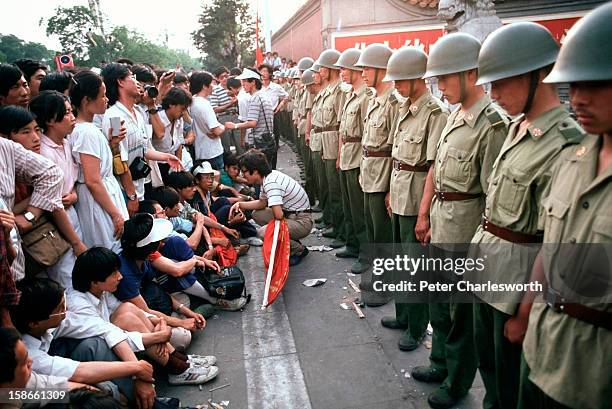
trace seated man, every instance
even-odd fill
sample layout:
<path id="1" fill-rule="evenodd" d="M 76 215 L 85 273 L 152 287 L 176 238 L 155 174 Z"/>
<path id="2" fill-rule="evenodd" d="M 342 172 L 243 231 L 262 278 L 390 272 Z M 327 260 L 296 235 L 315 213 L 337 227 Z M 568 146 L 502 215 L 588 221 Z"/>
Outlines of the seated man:
<path id="1" fill-rule="evenodd" d="M 308 253 L 307 248 L 298 241 L 309 235 L 312 228 L 312 220 L 310 214 L 305 211 L 309 209 L 309 200 L 307 194 L 299 183 L 287 175 L 276 170 L 272 170 L 264 154 L 260 150 L 252 149 L 241 156 L 241 170 L 248 183 L 262 186 L 262 191 L 259 199 L 254 201 L 238 202 L 232 206 L 231 214 L 242 210 L 254 210 L 253 218 L 259 225 L 266 226 L 271 219 L 283 220 L 287 222 L 291 241 L 290 256 L 290 265 L 297 265 Z M 264 234 L 266 229 L 261 229 Z"/>
<path id="2" fill-rule="evenodd" d="M 220 196 L 224 196 L 242 199 L 243 200 L 250 200 L 249 197 L 254 197 L 254 191 L 249 187 L 245 178 L 240 175 L 239 161 L 237 156 L 233 154 L 229 154 L 224 157 L 224 168 L 220 173 L 218 189 Z"/>

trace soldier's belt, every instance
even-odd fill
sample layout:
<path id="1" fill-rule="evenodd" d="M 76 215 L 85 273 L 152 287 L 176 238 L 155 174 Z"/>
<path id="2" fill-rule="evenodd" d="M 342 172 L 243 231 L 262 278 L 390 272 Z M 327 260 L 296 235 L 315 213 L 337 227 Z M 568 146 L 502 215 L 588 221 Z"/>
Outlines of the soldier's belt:
<path id="1" fill-rule="evenodd" d="M 457 201 L 470 200 L 482 196 L 481 193 L 474 194 L 458 192 L 445 192 L 435 190 L 435 194 L 438 200 L 443 201 Z"/>
<path id="2" fill-rule="evenodd" d="M 332 131 L 339 131 L 339 125 L 335 125 L 337 126 L 318 127 L 314 127 L 313 130 L 316 134 L 317 133 Z"/>
<path id="3" fill-rule="evenodd" d="M 391 157 L 391 151 L 377 151 L 369 150 L 364 147 L 362 151 L 362 154 L 364 158 L 371 157 Z"/>
<path id="4" fill-rule="evenodd" d="M 564 298 L 552 288 L 548 287 L 546 291 L 545 297 L 547 305 L 556 312 L 565 314 L 577 319 L 595 326 L 604 328 L 608 330 L 612 330 L 612 313 L 591 308 L 581 304 L 565 302 Z"/>
<path id="5" fill-rule="evenodd" d="M 539 234 L 529 234 L 513 231 L 496 225 L 492 223 L 487 219 L 483 218 L 482 222 L 482 226 L 484 230 L 489 232 L 494 235 L 504 240 L 509 241 L 515 243 L 543 243 L 543 235 Z"/>
<path id="6" fill-rule="evenodd" d="M 428 172 L 429 168 L 429 165 L 411 166 L 413 165 L 406 164 L 394 159 L 393 164 L 393 168 L 396 170 L 402 171 L 421 172 Z"/>
<path id="7" fill-rule="evenodd" d="M 343 136 L 342 138 L 342 142 L 345 143 L 360 143 L 362 139 L 360 138 L 362 137 L 349 137 Z"/>

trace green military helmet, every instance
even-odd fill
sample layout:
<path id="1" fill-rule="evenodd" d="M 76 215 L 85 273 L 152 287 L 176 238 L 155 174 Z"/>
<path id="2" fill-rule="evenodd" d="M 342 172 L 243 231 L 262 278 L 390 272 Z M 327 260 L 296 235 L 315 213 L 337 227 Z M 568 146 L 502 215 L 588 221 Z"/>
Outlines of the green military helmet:
<path id="1" fill-rule="evenodd" d="M 316 62 L 310 67 L 310 71 L 311 70 L 314 72 L 318 73 L 320 68 L 320 66 Z"/>
<path id="2" fill-rule="evenodd" d="M 562 46 L 557 60 L 552 71 L 543 81 L 549 83 L 591 81 L 603 81 L 612 79 L 612 3 L 607 3 L 593 10 L 580 20 L 569 30 Z"/>
<path id="3" fill-rule="evenodd" d="M 314 63 L 314 60 L 310 57 L 304 57 L 300 59 L 297 65 L 297 68 L 301 71 L 311 68 Z"/>
<path id="4" fill-rule="evenodd" d="M 299 69 L 295 68 L 293 68 L 290 76 L 294 79 L 300 79 L 301 77 Z"/>
<path id="5" fill-rule="evenodd" d="M 340 52 L 334 49 L 327 49 L 322 52 L 316 62 L 320 67 L 325 67 L 331 69 L 335 69 L 335 70 L 339 69 L 335 64 L 340 56 Z"/>
<path id="6" fill-rule="evenodd" d="M 366 47 L 361 54 L 359 60 L 355 63 L 355 67 L 366 67 L 382 69 L 386 69 L 389 59 L 393 52 L 389 47 L 383 44 L 379 43 L 374 43 Z"/>
<path id="7" fill-rule="evenodd" d="M 478 56 L 481 44 L 478 39 L 469 34 L 457 32 L 446 35 L 440 38 L 431 48 L 427 64 L 427 70 L 423 77 L 426 78 L 456 73 L 467 71 L 478 67 Z"/>
<path id="8" fill-rule="evenodd" d="M 478 80 L 476 84 L 479 85 L 531 72 L 550 65 L 554 63 L 559 51 L 559 47 L 552 35 L 544 26 L 531 22 L 517 22 L 499 28 L 490 34 L 483 43 L 478 57 Z"/>
<path id="9" fill-rule="evenodd" d="M 361 51 L 355 48 L 349 48 L 342 52 L 342 53 L 337 61 L 334 65 L 339 68 L 344 68 L 358 71 L 362 71 L 362 68 L 358 67 L 355 67 L 355 64 L 358 60 L 361 54 Z"/>
<path id="10" fill-rule="evenodd" d="M 301 80 L 302 84 L 306 86 L 314 84 L 314 73 L 311 69 L 307 69 L 302 73 Z"/>
<path id="11" fill-rule="evenodd" d="M 427 55 L 420 49 L 416 47 L 402 47 L 393 53 L 388 62 L 386 75 L 383 81 L 410 80 L 422 78 L 426 70 L 427 62 Z"/>

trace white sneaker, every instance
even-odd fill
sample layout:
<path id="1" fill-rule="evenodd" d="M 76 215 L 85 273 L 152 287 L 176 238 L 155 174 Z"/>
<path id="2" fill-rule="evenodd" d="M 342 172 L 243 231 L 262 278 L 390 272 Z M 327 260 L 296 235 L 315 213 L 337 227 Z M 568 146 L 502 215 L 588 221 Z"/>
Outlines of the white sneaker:
<path id="1" fill-rule="evenodd" d="M 214 356 L 209 356 L 193 354 L 189 354 L 191 355 L 187 355 L 188 359 L 188 361 L 191 365 L 192 366 L 196 367 L 201 366 L 213 366 L 217 362 L 217 358 Z"/>
<path id="2" fill-rule="evenodd" d="M 221 310 L 230 311 L 237 311 L 242 309 L 246 305 L 247 301 L 247 297 L 240 297 L 234 300 L 218 299 L 214 307 Z"/>
<path id="3" fill-rule="evenodd" d="M 245 240 L 247 244 L 252 245 L 250 246 L 255 246 L 259 247 L 263 246 L 263 242 L 260 238 L 253 236 L 254 237 L 250 237 Z"/>
<path id="4" fill-rule="evenodd" d="M 168 374 L 168 381 L 170 385 L 196 385 L 205 383 L 213 379 L 218 375 L 219 371 L 218 367 L 214 366 L 199 366 L 197 367 L 191 366 L 181 374 L 176 375 Z"/>

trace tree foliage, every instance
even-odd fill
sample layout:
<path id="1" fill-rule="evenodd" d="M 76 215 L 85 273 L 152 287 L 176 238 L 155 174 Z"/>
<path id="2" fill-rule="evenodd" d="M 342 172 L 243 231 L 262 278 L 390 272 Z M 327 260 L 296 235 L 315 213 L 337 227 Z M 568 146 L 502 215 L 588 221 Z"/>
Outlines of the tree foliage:
<path id="1" fill-rule="evenodd" d="M 229 67 L 252 64 L 254 60 L 255 37 L 255 22 L 249 11 L 249 7 L 245 0 L 213 0 L 211 4 L 204 3 L 202 12 L 199 18 L 199 28 L 192 33 L 194 44 L 205 56 L 202 63 L 209 69 L 213 69 L 220 65 L 224 65 Z"/>
<path id="2" fill-rule="evenodd" d="M 11 34 L 7 35 L 0 35 L 0 62 L 12 62 L 18 59 L 25 58 L 41 61 L 49 64 L 52 60 L 54 55 L 53 51 L 47 49 L 43 44 L 32 42 L 27 42 Z"/>
<path id="3" fill-rule="evenodd" d="M 90 44 L 87 35 L 88 31 L 95 26 L 95 20 L 89 9 L 83 6 L 77 6 L 66 8 L 60 6 L 55 11 L 53 16 L 48 19 L 46 31 L 47 35 L 52 35 L 57 36 L 62 47 L 62 52 L 72 54 L 75 63 L 81 65 L 85 63 L 89 57 L 88 53 Z"/>

